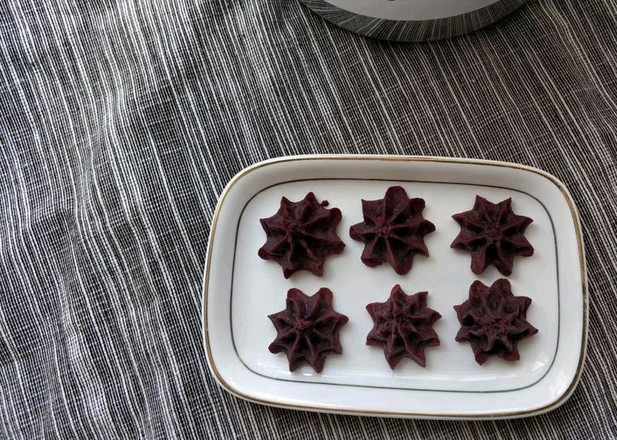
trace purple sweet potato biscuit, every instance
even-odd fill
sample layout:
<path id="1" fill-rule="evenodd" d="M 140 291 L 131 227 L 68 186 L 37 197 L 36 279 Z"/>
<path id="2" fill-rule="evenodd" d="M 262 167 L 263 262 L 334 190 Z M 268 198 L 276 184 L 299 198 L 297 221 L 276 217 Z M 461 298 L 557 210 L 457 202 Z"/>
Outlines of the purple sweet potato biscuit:
<path id="1" fill-rule="evenodd" d="M 442 315 L 426 306 L 428 292 L 421 292 L 411 295 L 406 295 L 399 284 L 392 289 L 389 299 L 383 303 L 371 303 L 366 307 L 375 324 L 368 334 L 366 344 L 370 346 L 382 347 L 387 361 L 393 370 L 403 358 L 410 358 L 424 368 L 426 364 L 425 348 L 439 345 L 440 341 L 436 333 L 433 329 L 433 325 Z"/>
<path id="2" fill-rule="evenodd" d="M 419 198 L 409 199 L 404 189 L 399 186 L 393 186 L 387 190 L 384 199 L 372 201 L 362 200 L 364 222 L 356 224 L 350 228 L 350 236 L 355 240 L 362 241 L 366 244 L 361 257 L 362 262 L 370 267 L 374 267 L 387 261 L 399 275 L 407 274 L 411 269 L 415 255 L 420 254 L 426 256 L 430 255 L 424 241 L 424 236 L 436 230 L 435 226 L 421 215 L 425 205 L 424 200 Z"/>
<path id="3" fill-rule="evenodd" d="M 527 257 L 533 255 L 534 249 L 524 236 L 525 230 L 533 220 L 527 217 L 517 215 L 512 211 L 511 199 L 507 199 L 497 204 L 493 203 L 477 195 L 475 203 L 472 210 L 456 214 L 452 216 L 461 226 L 461 231 L 450 246 L 453 248 L 467 251 L 471 253 L 471 270 L 476 274 L 481 274 L 490 264 L 494 265 L 504 277 L 511 275 L 513 267 L 514 257 L 519 256 Z"/>
<path id="4" fill-rule="evenodd" d="M 477 280 L 470 286 L 469 299 L 454 308 L 457 314 L 461 327 L 455 339 L 460 342 L 465 341 L 470 342 L 476 361 L 480 364 L 484 364 L 491 356 L 497 356 L 509 361 L 517 361 L 520 357 L 517 346 L 518 342 L 537 333 L 537 329 L 530 324 L 526 319 L 527 310 L 532 301 L 529 297 L 512 295 L 510 282 L 505 279 L 499 279 L 489 287 Z"/>
<path id="5" fill-rule="evenodd" d="M 282 352 L 286 353 L 289 364 L 289 368 L 292 372 L 305 363 L 311 365 L 318 374 L 323 370 L 326 358 L 330 353 L 342 354 L 342 349 L 339 339 L 339 331 L 348 321 L 348 317 L 333 310 L 332 303 L 333 294 L 328 288 L 322 288 L 314 295 L 309 297 L 300 290 L 293 288 L 288 291 L 286 303 L 286 309 L 268 316 L 277 330 L 277 337 L 268 347 L 270 352 L 275 354 Z"/>
<path id="6" fill-rule="evenodd" d="M 288 278 L 294 273 L 301 270 L 306 270 L 318 276 L 322 276 L 324 261 L 328 256 L 342 253 L 345 246 L 336 233 L 336 229 L 342 217 L 341 212 L 338 208 L 327 209 L 328 201 L 319 203 L 312 192 L 309 192 L 304 199 L 298 202 L 292 202 L 282 196 L 279 210 L 273 217 L 259 219 L 267 237 L 266 243 L 259 249 L 258 254 L 262 259 L 277 261 L 283 269 L 284 278 Z"/>

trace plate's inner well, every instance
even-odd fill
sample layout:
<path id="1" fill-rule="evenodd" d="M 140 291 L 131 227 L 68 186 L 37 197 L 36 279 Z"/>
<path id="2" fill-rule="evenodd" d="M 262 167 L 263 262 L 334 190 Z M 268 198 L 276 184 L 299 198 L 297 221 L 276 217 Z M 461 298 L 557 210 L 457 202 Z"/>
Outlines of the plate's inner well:
<path id="1" fill-rule="evenodd" d="M 240 217 L 235 245 L 231 314 L 233 344 L 238 356 L 247 368 L 260 375 L 277 380 L 326 383 L 372 387 L 470 392 L 493 392 L 526 388 L 539 381 L 552 367 L 559 338 L 559 293 L 555 234 L 549 212 L 538 200 L 527 194 L 507 188 L 447 183 L 340 179 L 297 181 L 275 185 L 259 192 L 246 205 Z M 528 296 L 533 300 L 527 315 L 528 321 L 539 330 L 538 334 L 519 343 L 521 359 L 514 363 L 495 358 L 480 366 L 475 361 L 469 344 L 456 342 L 454 338 L 460 326 L 453 308 L 467 299 L 469 287 L 476 278 L 488 286 L 503 276 L 491 265 L 480 277 L 470 271 L 470 253 L 452 250 L 449 245 L 461 229 L 450 215 L 472 209 L 476 194 L 496 203 L 512 196 L 514 212 L 534 219 L 525 234 L 536 250 L 532 257 L 515 259 L 513 274 L 509 277 L 514 295 Z M 311 190 L 319 200 L 328 200 L 331 207 L 338 207 L 344 215 L 337 232 L 346 245 L 342 255 L 327 258 L 324 277 L 317 277 L 307 272 L 296 273 L 287 281 L 283 276 L 281 267 L 275 262 L 263 260 L 256 255 L 266 238 L 258 219 L 272 216 L 277 211 L 282 195 L 293 201 L 300 200 Z M 420 197 L 427 201 L 423 216 L 435 224 L 436 231 L 424 237 L 431 257 L 416 256 L 411 272 L 399 277 L 388 264 L 370 269 L 359 260 L 364 244 L 349 238 L 349 226 L 362 221 L 361 199 L 382 199 L 388 186 L 403 186 L 410 198 Z M 334 309 L 349 317 L 349 323 L 340 331 L 344 354 L 328 356 L 323 373 L 317 374 L 307 365 L 290 374 L 285 354 L 272 355 L 267 349 L 277 333 L 266 315 L 285 309 L 286 292 L 293 286 L 312 296 L 321 287 L 329 287 L 334 293 Z M 365 346 L 366 336 L 374 324 L 365 308 L 368 303 L 386 301 L 394 284 L 400 284 L 409 295 L 421 291 L 429 291 L 428 305 L 444 316 L 434 325 L 442 345 L 426 349 L 427 366 L 423 369 L 407 358 L 393 372 L 388 366 L 382 349 Z"/>

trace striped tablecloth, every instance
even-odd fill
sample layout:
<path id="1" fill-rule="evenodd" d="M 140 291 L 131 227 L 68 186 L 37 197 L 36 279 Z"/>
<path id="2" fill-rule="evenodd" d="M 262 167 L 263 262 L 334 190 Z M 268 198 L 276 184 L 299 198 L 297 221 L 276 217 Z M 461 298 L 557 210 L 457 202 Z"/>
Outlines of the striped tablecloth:
<path id="1" fill-rule="evenodd" d="M 369 40 L 331 26 L 293 0 L 5 0 L 0 3 L 0 403 L 0 438 L 261 438 L 266 439 L 401 438 L 609 438 L 617 435 L 617 174 L 617 3 L 612 0 L 531 0 L 517 12 L 491 28 L 457 39 L 426 44 L 406 45 Z M 201 280 L 210 222 L 217 197 L 230 178 L 245 166 L 267 158 L 300 153 L 361 153 L 434 155 L 506 160 L 531 165 L 555 174 L 569 186 L 581 212 L 587 246 L 590 292 L 590 339 L 586 370 L 576 393 L 564 406 L 546 415 L 517 421 L 461 422 L 410 421 L 328 415 L 273 409 L 240 401 L 218 388 L 207 368 L 200 334 Z"/>

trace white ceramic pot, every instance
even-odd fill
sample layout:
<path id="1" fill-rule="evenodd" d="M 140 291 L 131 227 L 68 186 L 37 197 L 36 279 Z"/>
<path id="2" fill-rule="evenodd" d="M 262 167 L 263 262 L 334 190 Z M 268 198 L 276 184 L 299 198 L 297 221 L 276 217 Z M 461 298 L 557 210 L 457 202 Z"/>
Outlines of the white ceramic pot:
<path id="1" fill-rule="evenodd" d="M 300 0 L 312 10 L 326 19 L 344 28 L 370 37 L 398 41 L 421 41 L 442 39 L 460 35 L 477 30 L 502 18 L 524 4 L 528 0 Z"/>

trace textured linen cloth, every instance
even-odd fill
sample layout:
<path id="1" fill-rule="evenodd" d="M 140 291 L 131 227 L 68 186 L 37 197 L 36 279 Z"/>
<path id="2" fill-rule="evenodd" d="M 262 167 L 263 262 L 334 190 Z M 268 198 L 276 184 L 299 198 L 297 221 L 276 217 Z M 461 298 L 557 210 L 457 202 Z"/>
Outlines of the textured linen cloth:
<path id="1" fill-rule="evenodd" d="M 280 439 L 613 438 L 617 435 L 617 136 L 617 3 L 613 0 L 533 0 L 493 27 L 460 38 L 425 44 L 396 44 L 366 39 L 330 25 L 293 0 L 48 0 L 3 0 L 0 9 L 0 438 L 213 438 Z M 420 421 L 328 415 L 267 408 L 236 399 L 218 387 L 207 367 L 201 337 L 201 281 L 210 224 L 218 195 L 235 172 L 262 159 L 301 153 L 355 153 L 414 154 L 506 160 L 543 168 L 567 183 L 580 210 L 586 239 L 590 295 L 589 351 L 581 383 L 570 401 L 550 414 L 514 421 L 462 422 Z"/>

